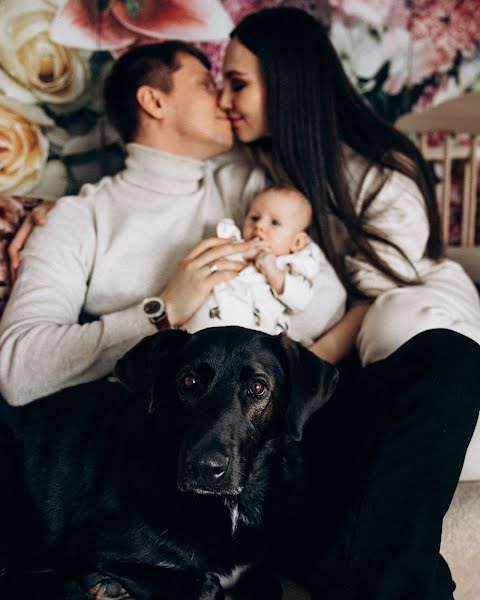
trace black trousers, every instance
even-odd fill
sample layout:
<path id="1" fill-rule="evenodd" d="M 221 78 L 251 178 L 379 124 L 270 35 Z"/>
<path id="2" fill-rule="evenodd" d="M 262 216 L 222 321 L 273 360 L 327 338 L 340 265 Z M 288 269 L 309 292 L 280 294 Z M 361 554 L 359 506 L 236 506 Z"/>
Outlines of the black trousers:
<path id="1" fill-rule="evenodd" d="M 314 600 L 452 600 L 454 587 L 448 567 L 439 553 L 443 517 L 449 506 L 458 481 L 466 450 L 474 429 L 480 406 L 480 346 L 467 338 L 447 330 L 431 330 L 415 337 L 386 359 L 362 369 L 350 360 L 340 366 L 340 382 L 332 399 L 312 420 L 304 436 L 306 469 L 310 476 L 310 492 L 297 521 L 285 522 L 280 529 L 275 565 L 283 563 L 283 572 L 309 586 Z M 0 514 L 8 514 L 9 498 L 16 497 L 7 490 L 0 494 Z M 0 453 L 0 460 L 11 455 L 6 446 Z M 5 535 L 0 541 L 0 556 L 3 542 L 11 539 Z M 6 445 L 9 438 L 0 436 Z M 9 461 L 5 468 L 14 469 Z"/>
<path id="2" fill-rule="evenodd" d="M 448 566 L 439 553 L 443 518 L 451 502 L 480 409 L 480 345 L 450 330 L 428 330 L 413 338 L 388 358 L 361 369 L 349 363 L 340 366 L 340 383 L 332 399 L 317 415 L 307 432 L 305 444 L 313 484 L 306 537 L 302 541 L 308 552 L 296 567 L 311 572 L 306 582 L 317 600 L 452 600 L 454 586 Z"/>

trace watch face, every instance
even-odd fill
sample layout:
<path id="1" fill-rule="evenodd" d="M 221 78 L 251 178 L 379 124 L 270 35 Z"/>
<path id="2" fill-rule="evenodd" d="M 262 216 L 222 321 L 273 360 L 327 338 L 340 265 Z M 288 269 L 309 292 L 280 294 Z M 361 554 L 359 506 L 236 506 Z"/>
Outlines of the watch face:
<path id="1" fill-rule="evenodd" d="M 152 300 L 150 301 L 144 305 L 144 311 L 149 315 L 151 315 L 159 312 L 161 308 L 161 303 L 157 300 Z"/>

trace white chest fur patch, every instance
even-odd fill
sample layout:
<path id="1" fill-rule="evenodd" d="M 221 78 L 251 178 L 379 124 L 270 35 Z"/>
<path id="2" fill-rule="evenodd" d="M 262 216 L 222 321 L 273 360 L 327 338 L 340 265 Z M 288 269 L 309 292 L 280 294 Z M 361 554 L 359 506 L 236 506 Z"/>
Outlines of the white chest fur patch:
<path id="1" fill-rule="evenodd" d="M 221 586 L 226 590 L 233 588 L 237 582 L 241 574 L 245 572 L 251 566 L 247 564 L 248 565 L 241 565 L 234 567 L 229 575 L 222 575 L 216 574 L 219 578 Z"/>
<path id="2" fill-rule="evenodd" d="M 243 513 L 239 509 L 237 503 L 226 502 L 225 504 L 229 510 L 230 514 L 231 522 L 231 531 L 232 537 L 236 532 L 240 522 L 245 525 L 249 525 L 249 521 Z"/>
<path id="3" fill-rule="evenodd" d="M 230 507 L 231 522 L 232 526 L 231 531 L 232 535 L 234 534 L 237 528 L 238 523 L 239 513 L 238 505 L 234 503 L 234 505 Z"/>

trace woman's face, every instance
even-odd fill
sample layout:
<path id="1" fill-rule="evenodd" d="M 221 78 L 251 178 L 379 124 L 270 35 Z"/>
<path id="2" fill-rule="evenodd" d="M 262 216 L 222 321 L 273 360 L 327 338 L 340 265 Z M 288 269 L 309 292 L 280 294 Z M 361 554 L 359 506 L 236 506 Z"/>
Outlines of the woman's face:
<path id="1" fill-rule="evenodd" d="M 226 110 L 237 138 L 246 143 L 254 141 L 269 134 L 267 122 L 266 107 L 266 93 L 260 64 L 256 56 L 245 47 L 237 38 L 232 38 L 227 47 L 223 67 L 224 87 L 220 97 L 220 107 Z"/>

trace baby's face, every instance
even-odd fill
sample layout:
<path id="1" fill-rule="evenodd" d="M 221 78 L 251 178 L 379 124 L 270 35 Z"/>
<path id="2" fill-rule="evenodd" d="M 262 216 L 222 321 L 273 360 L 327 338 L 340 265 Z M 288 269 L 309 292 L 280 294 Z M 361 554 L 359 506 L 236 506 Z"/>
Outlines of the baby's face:
<path id="1" fill-rule="evenodd" d="M 288 190 L 280 190 L 272 189 L 259 194 L 253 201 L 246 216 L 242 232 L 245 241 L 260 240 L 266 243 L 275 256 L 285 255 L 299 249 L 295 241 L 300 236 L 306 237 L 303 232 L 306 226 L 304 200 L 298 197 L 297 192 Z"/>

